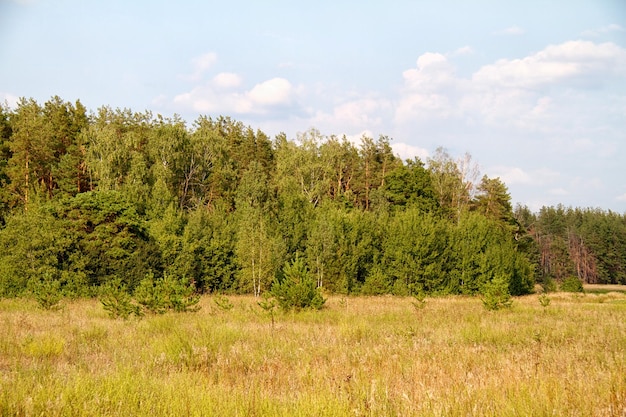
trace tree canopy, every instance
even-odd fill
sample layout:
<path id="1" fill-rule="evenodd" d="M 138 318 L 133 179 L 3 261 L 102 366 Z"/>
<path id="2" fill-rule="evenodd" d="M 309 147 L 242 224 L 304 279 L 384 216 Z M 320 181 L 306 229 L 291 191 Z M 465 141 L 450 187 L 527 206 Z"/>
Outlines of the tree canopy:
<path id="1" fill-rule="evenodd" d="M 0 105 L 0 296 L 20 295 L 44 276 L 57 282 L 66 295 L 91 295 L 100 287 L 116 281 L 132 291 L 146 277 L 179 276 L 189 280 L 199 292 L 265 293 L 283 278 L 283 266 L 297 263 L 318 286 L 329 292 L 414 294 L 422 293 L 476 294 L 495 279 L 507 282 L 512 295 L 531 292 L 536 281 L 561 280 L 574 276 L 585 282 L 626 283 L 626 217 L 596 209 L 545 207 L 535 214 L 520 205 L 513 210 L 507 187 L 499 178 L 478 177 L 478 170 L 468 154 L 456 159 L 440 148 L 427 162 L 416 159 L 403 161 L 393 153 L 388 136 L 362 138 L 359 144 L 312 129 L 291 140 L 281 133 L 274 138 L 228 117 L 199 117 L 190 127 L 179 118 L 102 107 L 91 113 L 78 101 L 70 104 L 55 96 L 43 105 L 23 98 L 14 110 Z"/>

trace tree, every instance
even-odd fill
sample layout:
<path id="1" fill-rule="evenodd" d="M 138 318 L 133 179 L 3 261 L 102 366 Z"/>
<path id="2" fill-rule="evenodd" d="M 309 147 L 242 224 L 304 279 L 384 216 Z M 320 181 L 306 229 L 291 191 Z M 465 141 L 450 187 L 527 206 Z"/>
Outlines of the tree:
<path id="1" fill-rule="evenodd" d="M 403 209 L 409 207 L 414 207 L 423 212 L 434 212 L 438 210 L 438 204 L 432 184 L 430 173 L 424 168 L 424 164 L 416 157 L 415 159 L 406 161 L 406 164 L 399 165 L 388 174 L 384 188 L 384 195 L 391 205 L 399 209 Z"/>
<path id="2" fill-rule="evenodd" d="M 497 226 L 494 222 L 477 213 L 468 213 L 462 217 L 453 230 L 450 248 L 452 255 L 451 261 L 452 269 L 450 273 L 452 278 L 458 284 L 459 292 L 466 294 L 475 294 L 480 292 L 484 285 L 492 281 L 497 277 L 505 278 L 511 294 L 518 295 L 531 292 L 534 284 L 534 276 L 530 262 L 523 253 L 518 251 L 512 236 Z"/>
<path id="3" fill-rule="evenodd" d="M 313 218 L 309 222 L 306 239 L 306 255 L 310 269 L 316 278 L 316 284 L 319 289 L 326 285 L 328 270 L 327 265 L 331 263 L 336 253 L 336 237 L 334 233 L 331 217 L 334 209 L 330 204 L 324 204 L 315 211 Z"/>
<path id="4" fill-rule="evenodd" d="M 335 136 L 330 136 L 320 144 L 320 156 L 322 160 L 322 164 L 325 169 L 328 180 L 328 197 L 334 201 L 343 203 L 351 207 L 356 206 L 356 194 L 352 188 L 355 184 L 355 179 L 357 175 L 360 163 L 359 150 L 344 136 L 340 139 Z"/>
<path id="5" fill-rule="evenodd" d="M 390 143 L 390 139 L 385 136 L 380 136 L 376 142 L 371 138 L 364 135 L 361 139 L 360 155 L 362 163 L 360 174 L 360 186 L 361 190 L 360 203 L 365 210 L 369 210 L 372 202 L 372 192 L 377 189 L 384 187 L 386 177 L 390 171 L 394 169 L 400 162 L 398 158 L 394 156 Z"/>
<path id="6" fill-rule="evenodd" d="M 431 174 L 432 184 L 440 206 L 449 217 L 458 221 L 461 217 L 462 213 L 467 210 L 471 201 L 474 188 L 474 183 L 478 174 L 478 168 L 476 164 L 472 163 L 470 155 L 466 153 L 464 157 L 455 161 L 448 153 L 445 149 L 440 147 L 436 151 L 434 156 L 428 160 L 428 168 Z"/>
<path id="7" fill-rule="evenodd" d="M 277 187 L 280 195 L 294 194 L 298 193 L 303 197 L 314 207 L 321 203 L 322 198 L 328 194 L 329 184 L 329 178 L 327 178 L 327 168 L 321 158 L 319 146 L 323 138 L 319 131 L 313 129 L 298 136 L 297 142 L 288 141 L 283 135 L 276 140 L 276 165 Z"/>
<path id="8" fill-rule="evenodd" d="M 12 130 L 9 121 L 10 115 L 10 111 L 8 107 L 1 103 L 0 104 L 0 225 L 4 224 L 4 219 L 11 209 L 11 201 L 12 199 L 9 190 L 9 185 L 10 179 L 7 172 L 7 168 L 8 162 L 11 157 L 10 144 L 10 139 Z"/>
<path id="9" fill-rule="evenodd" d="M 150 269 L 157 274 L 162 271 L 161 259 L 157 244 L 150 237 L 144 220 L 140 217 L 132 203 L 119 191 L 99 191 L 82 193 L 69 200 L 63 201 L 59 207 L 55 207 L 55 215 L 62 224 L 61 228 L 67 231 L 73 239 L 72 245 L 73 251 L 69 253 L 67 262 L 71 271 L 84 273 L 88 286 L 98 286 L 119 279 L 131 292 Z"/>
<path id="10" fill-rule="evenodd" d="M 275 229 L 266 210 L 269 197 L 268 181 L 263 172 L 260 164 L 253 162 L 243 175 L 237 191 L 237 237 L 236 254 L 241 267 L 238 285 L 238 290 L 246 292 L 252 291 L 255 296 L 259 296 L 264 288 L 267 289 L 282 259 L 282 246 L 279 239 L 274 233 Z"/>
<path id="11" fill-rule="evenodd" d="M 210 210 L 201 207 L 189 213 L 181 240 L 181 248 L 176 259 L 172 264 L 171 273 L 192 279 L 199 290 L 208 292 L 223 291 L 232 291 L 239 269 L 236 256 L 237 234 L 235 219 L 229 215 L 225 207 L 217 206 Z"/>
<path id="12" fill-rule="evenodd" d="M 38 282 L 45 277 L 52 281 L 60 281 L 62 270 L 69 269 L 65 262 L 71 249 L 71 240 L 65 228 L 61 226 L 47 207 L 39 204 L 31 204 L 30 210 L 21 212 L 14 212 L 6 218 L 6 226 L 0 230 L 0 296 L 15 296 L 24 294 L 31 282 Z"/>
<path id="13" fill-rule="evenodd" d="M 384 261 L 387 273 L 394 280 L 394 292 L 400 295 L 407 295 L 420 292 L 433 293 L 453 293 L 458 290 L 449 279 L 450 275 L 447 271 L 449 260 L 449 227 L 447 221 L 438 219 L 432 215 L 423 215 L 418 208 L 410 208 L 405 211 L 399 212 L 391 219 L 384 241 Z"/>
<path id="14" fill-rule="evenodd" d="M 283 310 L 288 311 L 293 309 L 298 310 L 309 308 L 320 310 L 326 301 L 323 297 L 319 288 L 316 287 L 315 282 L 311 276 L 304 262 L 301 258 L 297 257 L 290 263 L 286 263 L 282 269 L 282 273 L 274 282 L 271 288 L 271 293 L 276 299 L 279 305 Z"/>
<path id="15" fill-rule="evenodd" d="M 31 189 L 42 181 L 46 182 L 51 156 L 51 149 L 50 145 L 43 136 L 44 128 L 44 121 L 41 107 L 33 100 L 20 99 L 16 110 L 11 117 L 12 136 L 9 144 L 11 156 L 8 162 L 7 173 L 10 180 L 9 184 L 14 200 L 27 209 L 31 195 Z"/>

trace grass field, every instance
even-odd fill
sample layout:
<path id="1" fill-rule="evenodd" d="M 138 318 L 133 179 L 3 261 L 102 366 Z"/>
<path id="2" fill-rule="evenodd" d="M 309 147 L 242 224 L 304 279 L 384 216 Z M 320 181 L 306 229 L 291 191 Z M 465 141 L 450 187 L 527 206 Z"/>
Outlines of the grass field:
<path id="1" fill-rule="evenodd" d="M 582 295 L 550 294 L 550 304 L 544 308 L 535 295 L 515 299 L 512 309 L 488 313 L 476 297 L 429 298 L 420 309 L 408 298 L 384 297 L 330 298 L 322 312 L 277 313 L 275 325 L 252 297 L 230 297 L 233 309 L 220 309 L 210 296 L 202 299 L 200 312 L 149 316 L 141 320 L 111 320 L 96 300 L 69 301 L 60 311 L 44 311 L 28 300 L 0 300 L 0 415 L 5 416 L 163 416 L 626 416 L 626 293 L 617 291 Z"/>

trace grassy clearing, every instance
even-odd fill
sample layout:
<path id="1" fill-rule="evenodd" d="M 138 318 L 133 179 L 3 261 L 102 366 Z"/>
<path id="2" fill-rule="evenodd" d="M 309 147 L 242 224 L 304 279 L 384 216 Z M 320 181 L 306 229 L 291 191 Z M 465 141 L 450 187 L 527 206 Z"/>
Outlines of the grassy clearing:
<path id="1" fill-rule="evenodd" d="M 606 294 L 611 292 L 615 292 L 626 293 L 626 285 L 618 285 L 596 284 L 585 284 L 584 287 L 585 292 L 591 293 L 602 294 Z"/>
<path id="2" fill-rule="evenodd" d="M 623 416 L 626 411 L 626 295 L 618 292 L 603 294 L 550 294 L 551 304 L 543 308 L 535 295 L 516 299 L 511 310 L 485 312 L 480 299 L 459 297 L 427 299 L 423 308 L 415 308 L 411 299 L 390 297 L 330 298 L 324 311 L 277 314 L 275 326 L 252 297 L 229 297 L 234 307 L 227 311 L 216 308 L 211 297 L 202 298 L 200 312 L 146 317 L 142 320 L 118 321 L 109 319 L 97 301 L 87 300 L 68 303 L 60 312 L 39 310 L 33 301 L 0 300 L 0 415 L 125 415 L 148 416 L 162 415 L 297 416 L 468 416 L 546 416 L 550 415 Z"/>

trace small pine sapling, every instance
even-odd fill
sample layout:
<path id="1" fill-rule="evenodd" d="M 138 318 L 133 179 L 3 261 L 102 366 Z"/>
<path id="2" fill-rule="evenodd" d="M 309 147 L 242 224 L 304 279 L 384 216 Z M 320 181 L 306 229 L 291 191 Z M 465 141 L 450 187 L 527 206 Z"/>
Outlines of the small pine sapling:
<path id="1" fill-rule="evenodd" d="M 501 275 L 497 275 L 494 279 L 484 285 L 482 291 L 482 300 L 484 307 L 488 310 L 499 310 L 503 308 L 510 308 L 512 304 L 512 299 L 509 290 L 509 283 L 505 276 Z"/>
<path id="2" fill-rule="evenodd" d="M 271 320 L 272 328 L 273 329 L 275 325 L 275 310 L 277 306 L 276 300 L 272 297 L 270 293 L 266 292 L 262 294 L 262 301 L 257 302 L 260 308 L 269 316 Z"/>
<path id="3" fill-rule="evenodd" d="M 110 282 L 101 289 L 100 300 L 104 308 L 109 314 L 110 318 L 120 318 L 125 320 L 130 318 L 133 315 L 140 318 L 143 314 L 139 305 L 135 304 L 127 290 L 125 285 L 121 284 L 119 280 L 115 280 L 114 282 Z"/>
<path id="4" fill-rule="evenodd" d="M 213 300 L 216 306 L 222 311 L 228 312 L 228 311 L 232 310 L 234 306 L 233 304 L 226 296 L 222 295 L 217 295 Z"/>

